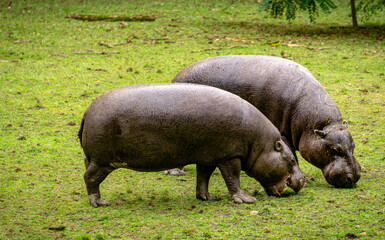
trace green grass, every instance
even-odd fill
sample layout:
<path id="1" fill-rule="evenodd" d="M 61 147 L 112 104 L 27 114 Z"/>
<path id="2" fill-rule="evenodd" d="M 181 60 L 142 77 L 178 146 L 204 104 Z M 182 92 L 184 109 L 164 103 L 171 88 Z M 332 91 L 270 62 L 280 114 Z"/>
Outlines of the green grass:
<path id="1" fill-rule="evenodd" d="M 358 237 L 362 239 L 382 239 L 385 235 L 385 40 L 385 20 L 383 13 L 360 25 L 365 27 L 358 30 L 350 29 L 349 6 L 341 0 L 338 9 L 329 15 L 321 14 L 316 24 L 310 24 L 305 13 L 300 13 L 296 21 L 289 23 L 282 19 L 271 19 L 263 12 L 259 12 L 255 1 L 238 1 L 223 11 L 230 1 L 199 1 L 196 8 L 193 1 L 135 1 L 101 0 L 95 1 L 63 0 L 59 1 L 1 1 L 0 6 L 0 60 L 17 60 L 17 62 L 0 62 L 0 239 L 253 239 L 341 239 Z M 362 177 L 355 189 L 336 189 L 326 183 L 320 171 L 301 159 L 300 164 L 309 184 L 296 196 L 290 189 L 283 198 L 268 197 L 254 180 L 242 174 L 241 182 L 243 189 L 257 197 L 257 203 L 249 205 L 234 204 L 218 171 L 213 174 L 209 189 L 222 201 L 204 202 L 195 199 L 195 166 L 187 166 L 187 175 L 182 177 L 167 176 L 162 173 L 141 173 L 123 169 L 114 172 L 100 185 L 103 198 L 111 202 L 113 206 L 96 208 L 89 206 L 83 179 L 84 167 L 82 150 L 76 137 L 82 115 L 94 98 L 111 89 L 130 84 L 168 82 L 185 66 L 204 58 L 228 54 L 260 54 L 285 56 L 307 67 L 324 86 L 336 102 L 349 126 L 356 144 L 355 156 L 363 167 Z M 63 18 L 69 13 L 111 15 L 155 15 L 159 17 L 155 22 L 129 22 L 125 28 L 118 22 L 85 22 Z M 110 48 L 99 44 L 100 41 L 125 44 Z M 78 54 L 92 50 L 94 54 Z M 61 230 L 48 228 L 66 227 Z"/>

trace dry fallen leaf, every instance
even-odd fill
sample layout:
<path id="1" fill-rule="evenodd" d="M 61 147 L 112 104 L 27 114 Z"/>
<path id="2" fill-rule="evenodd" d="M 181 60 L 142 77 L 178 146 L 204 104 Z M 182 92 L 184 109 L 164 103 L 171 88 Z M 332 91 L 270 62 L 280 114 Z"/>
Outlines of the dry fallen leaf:
<path id="1" fill-rule="evenodd" d="M 255 215 L 253 216 L 258 215 L 258 211 L 250 211 L 250 215 Z"/>
<path id="2" fill-rule="evenodd" d="M 266 225 L 263 229 L 265 232 L 270 233 L 271 232 L 271 228 L 270 230 Z"/>

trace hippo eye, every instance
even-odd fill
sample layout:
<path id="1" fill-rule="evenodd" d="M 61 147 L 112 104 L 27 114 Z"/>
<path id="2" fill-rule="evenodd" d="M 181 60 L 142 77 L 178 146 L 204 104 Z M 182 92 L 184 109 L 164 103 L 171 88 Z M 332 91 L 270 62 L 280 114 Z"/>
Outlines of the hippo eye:
<path id="1" fill-rule="evenodd" d="M 333 148 L 331 150 L 331 154 L 339 157 L 343 157 L 344 155 L 340 150 Z"/>
<path id="2" fill-rule="evenodd" d="M 290 159 L 290 163 L 291 165 L 295 165 L 297 163 L 295 159 Z"/>

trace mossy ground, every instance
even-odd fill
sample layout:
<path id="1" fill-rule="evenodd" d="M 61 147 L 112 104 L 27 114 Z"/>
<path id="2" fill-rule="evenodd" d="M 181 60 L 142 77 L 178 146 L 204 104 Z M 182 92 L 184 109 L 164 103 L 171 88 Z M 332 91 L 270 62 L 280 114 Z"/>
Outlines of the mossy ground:
<path id="1" fill-rule="evenodd" d="M 271 19 L 263 12 L 259 12 L 255 1 L 237 1 L 229 6 L 230 1 L 125 1 L 113 0 L 82 1 L 78 0 L 34 1 L 1 1 L 0 6 L 0 143 L 0 239 L 252 239 L 343 239 L 347 238 L 380 239 L 385 237 L 385 51 L 385 19 L 383 14 L 373 18 L 357 30 L 350 28 L 349 7 L 344 0 L 339 2 L 339 8 L 328 15 L 321 14 L 316 24 L 310 24 L 304 12 L 291 24 L 282 19 Z M 355 189 L 336 189 L 326 183 L 320 171 L 300 158 L 300 165 L 308 180 L 308 185 L 297 196 L 289 189 L 283 198 L 268 197 L 254 180 L 242 174 L 241 182 L 243 189 L 257 197 L 257 203 L 238 205 L 233 203 L 218 170 L 212 176 L 210 190 L 222 201 L 204 202 L 195 199 L 195 166 L 186 166 L 187 175 L 182 177 L 165 176 L 163 172 L 141 173 L 123 169 L 114 172 L 100 185 L 103 198 L 111 202 L 113 206 L 96 208 L 89 206 L 83 179 L 84 168 L 82 151 L 76 136 L 82 115 L 94 98 L 111 89 L 131 84 L 169 82 L 177 72 L 193 62 L 209 57 L 228 54 L 261 54 L 287 57 L 307 67 L 324 86 L 340 108 L 356 143 L 355 156 L 362 166 L 362 177 Z M 145 15 L 158 16 L 157 21 L 120 23 L 106 21 L 86 22 L 63 18 L 68 14 L 122 15 Z M 110 48 L 101 41 L 119 45 Z"/>

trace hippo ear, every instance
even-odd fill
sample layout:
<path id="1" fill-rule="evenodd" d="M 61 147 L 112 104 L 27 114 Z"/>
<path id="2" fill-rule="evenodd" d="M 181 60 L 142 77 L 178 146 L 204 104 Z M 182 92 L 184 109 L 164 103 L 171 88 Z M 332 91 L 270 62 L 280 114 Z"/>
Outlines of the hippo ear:
<path id="1" fill-rule="evenodd" d="M 282 151 L 283 147 L 281 141 L 276 141 L 275 144 L 275 150 L 278 151 Z"/>
<path id="2" fill-rule="evenodd" d="M 348 123 L 345 121 L 343 121 L 343 126 L 344 124 L 347 129 L 348 127 Z"/>
<path id="3" fill-rule="evenodd" d="M 325 133 L 327 132 L 323 130 L 319 130 L 315 129 L 314 132 L 315 134 L 322 138 L 325 138 L 327 133 Z"/>

